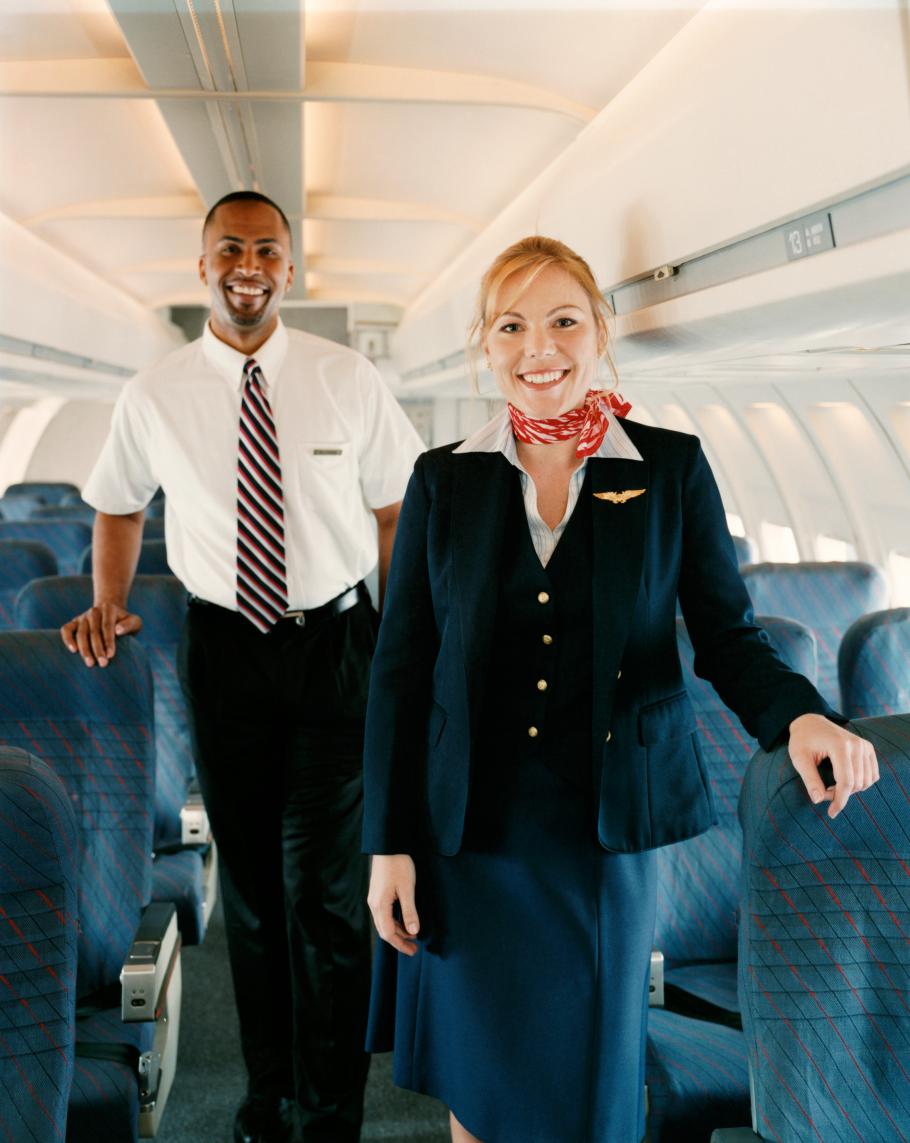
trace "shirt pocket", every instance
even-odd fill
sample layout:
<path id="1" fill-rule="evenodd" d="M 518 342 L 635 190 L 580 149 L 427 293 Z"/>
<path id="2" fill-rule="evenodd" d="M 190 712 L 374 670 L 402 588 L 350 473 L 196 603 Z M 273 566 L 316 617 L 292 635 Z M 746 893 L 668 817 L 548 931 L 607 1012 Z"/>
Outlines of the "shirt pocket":
<path id="1" fill-rule="evenodd" d="M 351 441 L 343 440 L 337 441 L 304 441 L 299 443 L 298 448 L 301 461 L 306 470 L 327 472 L 349 466 L 353 458 L 353 445 Z"/>

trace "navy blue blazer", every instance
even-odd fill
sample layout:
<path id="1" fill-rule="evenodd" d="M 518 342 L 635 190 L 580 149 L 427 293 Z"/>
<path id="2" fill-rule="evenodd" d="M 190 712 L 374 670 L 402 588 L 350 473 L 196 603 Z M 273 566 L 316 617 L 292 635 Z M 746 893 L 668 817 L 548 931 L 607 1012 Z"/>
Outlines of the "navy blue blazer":
<path id="1" fill-rule="evenodd" d="M 812 711 L 842 721 L 807 680 L 784 665 L 763 630 L 755 625 L 749 596 L 739 574 L 719 492 L 697 437 L 625 421 L 622 425 L 644 460 L 590 458 L 592 492 L 646 490 L 622 502 L 592 496 L 574 510 L 592 512 L 593 548 L 594 683 L 591 765 L 594 792 L 599 792 L 598 833 L 601 846 L 613 852 L 637 852 L 681 840 L 708 829 L 717 818 L 678 657 L 675 626 L 677 596 L 696 651 L 695 667 L 766 750 L 777 742 L 795 716 Z M 459 852 L 484 695 L 498 683 L 487 676 L 508 492 L 517 472 L 501 453 L 453 453 L 453 444 L 427 452 L 417 460 L 402 506 L 371 677 L 364 758 L 364 852 L 409 854 L 428 844 L 445 856 Z"/>

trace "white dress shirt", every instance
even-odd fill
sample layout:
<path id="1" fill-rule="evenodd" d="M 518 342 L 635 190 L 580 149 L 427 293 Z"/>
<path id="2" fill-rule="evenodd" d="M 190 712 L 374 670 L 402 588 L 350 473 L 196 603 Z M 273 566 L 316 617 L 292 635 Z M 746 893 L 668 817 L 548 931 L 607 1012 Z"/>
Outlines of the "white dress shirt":
<path id="1" fill-rule="evenodd" d="M 508 409 L 506 409 L 454 449 L 453 453 L 486 452 L 500 452 L 519 470 L 524 504 L 533 545 L 542 565 L 546 567 L 571 517 L 577 503 L 586 472 L 587 457 L 570 477 L 567 506 L 562 520 L 552 530 L 539 513 L 535 482 L 519 460 Z M 642 461 L 641 455 L 622 428 L 619 419 L 607 412 L 609 427 L 600 446 L 593 456 L 600 458 L 618 458 Z"/>
<path id="2" fill-rule="evenodd" d="M 416 459 L 425 446 L 372 364 L 354 350 L 280 325 L 253 356 L 260 365 L 277 429 L 284 496 L 286 564 L 290 610 L 320 607 L 367 575 L 377 563 L 378 552 L 372 511 L 401 500 Z M 127 381 L 115 407 L 109 435 L 82 496 L 100 512 L 125 515 L 145 508 L 160 485 L 166 496 L 165 529 L 169 566 L 193 595 L 236 611 L 237 491 L 238 429 L 245 355 L 219 340 L 207 325 L 203 336 Z"/>

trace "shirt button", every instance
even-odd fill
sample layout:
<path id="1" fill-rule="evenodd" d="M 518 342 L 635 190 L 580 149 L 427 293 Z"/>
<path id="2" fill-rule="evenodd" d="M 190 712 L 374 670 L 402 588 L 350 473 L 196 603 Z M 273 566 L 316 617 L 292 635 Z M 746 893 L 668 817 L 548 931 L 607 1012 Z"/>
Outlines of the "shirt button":
<path id="1" fill-rule="evenodd" d="M 547 690 L 548 684 L 546 680 L 542 679 L 537 682 L 537 688 L 539 691 L 543 691 Z"/>
<path id="2" fill-rule="evenodd" d="M 542 604 L 545 604 L 549 602 L 550 597 L 548 593 L 542 590 L 537 597 L 538 601 Z"/>
<path id="3" fill-rule="evenodd" d="M 620 668 L 617 673 L 617 680 L 621 679 L 622 674 L 622 670 Z"/>
<path id="4" fill-rule="evenodd" d="M 532 738 L 536 738 L 539 733 L 538 728 L 532 726 L 528 728 L 528 736 Z"/>
<path id="5" fill-rule="evenodd" d="M 545 645 L 551 645 L 553 642 L 553 637 L 547 633 L 542 636 L 542 640 Z"/>
<path id="6" fill-rule="evenodd" d="M 612 732 L 610 731 L 609 730 L 605 740 L 608 744 L 609 743 L 612 737 Z"/>

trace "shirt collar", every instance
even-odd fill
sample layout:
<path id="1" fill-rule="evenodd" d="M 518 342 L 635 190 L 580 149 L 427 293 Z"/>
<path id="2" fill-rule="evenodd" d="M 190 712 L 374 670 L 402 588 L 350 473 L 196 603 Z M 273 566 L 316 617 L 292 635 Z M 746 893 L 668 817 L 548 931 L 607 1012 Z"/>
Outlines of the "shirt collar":
<path id="1" fill-rule="evenodd" d="M 210 323 L 206 322 L 202 337 L 203 352 L 207 360 L 232 387 L 241 391 L 244 365 L 249 356 L 235 349 L 215 336 L 210 327 Z M 267 390 L 274 391 L 277 380 L 287 352 L 288 340 L 287 330 L 279 319 L 276 329 L 264 344 L 253 355 L 261 369 Z"/>
<path id="2" fill-rule="evenodd" d="M 474 452 L 501 453 L 514 465 L 524 471 L 518 459 L 509 413 L 507 408 L 469 437 L 452 452 L 457 454 Z M 622 427 L 619 419 L 607 411 L 609 427 L 600 446 L 592 457 L 606 459 L 622 459 L 642 461 L 642 456 Z"/>

